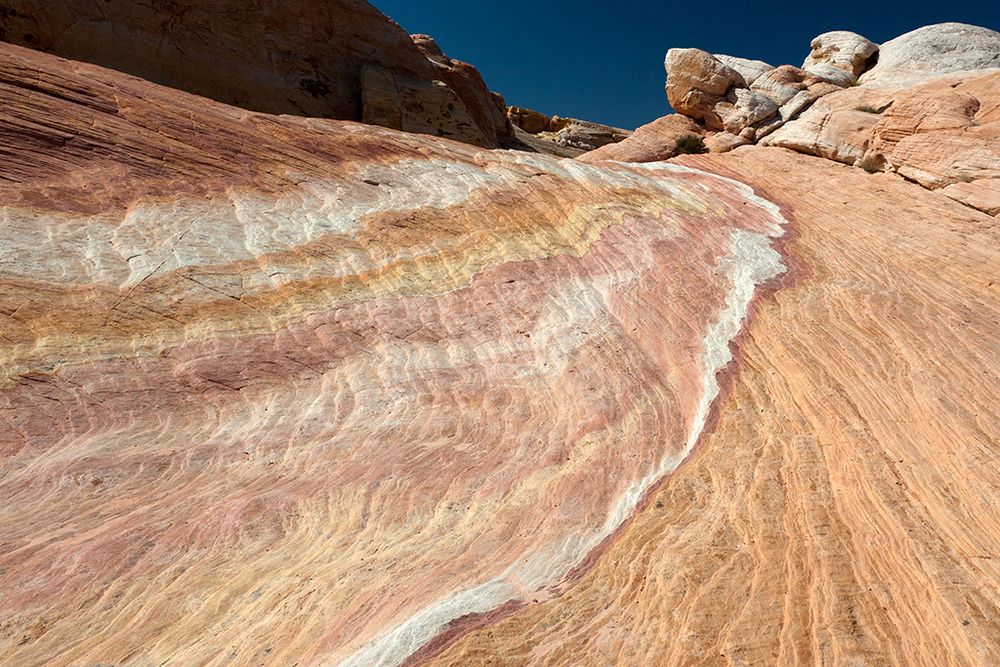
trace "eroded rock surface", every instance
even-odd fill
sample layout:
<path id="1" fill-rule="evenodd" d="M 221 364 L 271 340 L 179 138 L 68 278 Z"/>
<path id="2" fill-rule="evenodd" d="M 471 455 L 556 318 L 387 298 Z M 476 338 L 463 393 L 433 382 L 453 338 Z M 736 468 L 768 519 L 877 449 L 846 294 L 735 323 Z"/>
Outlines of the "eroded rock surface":
<path id="1" fill-rule="evenodd" d="M 675 48 L 668 51 L 664 63 L 667 74 L 666 93 L 671 106 L 678 112 L 703 123 L 711 129 L 721 129 L 723 124 L 715 107 L 725 101 L 734 88 L 747 86 L 745 80 L 736 70 L 726 65 L 708 52 L 692 48 Z"/>
<path id="2" fill-rule="evenodd" d="M 605 146 L 580 157 L 582 161 L 593 162 L 605 160 L 612 160 L 626 162 L 652 162 L 664 160 L 674 157 L 677 139 L 682 136 L 692 134 L 699 136 L 704 135 L 704 129 L 688 117 L 678 114 L 671 114 L 639 127 L 630 137 L 618 143 Z"/>
<path id="3" fill-rule="evenodd" d="M 880 50 L 878 62 L 862 79 L 863 83 L 886 88 L 908 86 L 937 75 L 1000 68 L 1000 33 L 987 28 L 958 23 L 944 23 L 923 27 L 900 36 L 883 44 Z"/>
<path id="4" fill-rule="evenodd" d="M 508 118 L 513 126 L 532 136 L 528 138 L 519 133 L 517 139 L 529 142 L 529 146 L 539 152 L 567 156 L 576 156 L 608 145 L 617 143 L 631 136 L 631 131 L 593 122 L 557 116 L 549 116 L 527 108 L 512 106 L 507 109 Z"/>
<path id="5" fill-rule="evenodd" d="M 0 43 L 0 663 L 7 665 L 527 665 L 814 664 L 997 665 L 1000 661 L 999 377 L 1000 319 L 995 274 L 1000 258 L 995 160 L 996 74 L 955 71 L 900 90 L 863 85 L 824 94 L 796 121 L 781 110 L 831 83 L 800 68 L 768 70 L 725 93 L 717 106 L 772 93 L 777 112 L 736 132 L 711 131 L 682 115 L 668 116 L 577 160 L 495 150 L 351 122 L 258 114 L 92 66 Z M 773 126 L 806 128 L 824 107 L 830 115 L 802 137 L 822 137 L 831 159 L 750 143 Z M 725 153 L 633 166 L 609 159 L 665 159 L 685 134 Z M 854 149 L 890 173 L 864 174 L 836 158 Z M 414 36 L 424 58 L 454 68 L 431 39 Z M 372 110 L 395 119 L 392 103 Z"/>
<path id="6" fill-rule="evenodd" d="M 789 65 L 749 72 L 750 83 L 734 68 L 745 60 L 713 55 L 694 49 L 671 49 L 666 60 L 668 96 L 674 108 L 699 123 L 711 152 L 725 152 L 750 143 L 781 147 L 876 171 L 892 171 L 986 213 L 997 215 L 996 182 L 1000 168 L 1000 132 L 997 115 L 1000 104 L 1000 34 L 985 28 L 954 23 L 926 26 L 878 46 L 858 34 L 844 31 L 827 32 L 812 40 L 810 53 L 801 68 Z M 634 136 L 606 155 L 608 159 L 650 161 L 672 156 L 673 136 L 645 131 L 640 145 Z"/>
<path id="7" fill-rule="evenodd" d="M 0 39 L 69 58 L 91 62 L 240 107 L 270 113 L 355 120 L 363 120 L 409 131 L 436 135 L 482 146 L 495 146 L 510 134 L 502 103 L 490 93 L 478 72 L 472 66 L 447 58 L 426 35 L 411 39 L 400 27 L 363 0 L 307 0 L 279 5 L 259 0 L 168 1 L 117 0 L 112 5 L 102 2 L 27 0 L 6 0 L 0 13 Z"/>
<path id="8" fill-rule="evenodd" d="M 745 84 L 749 86 L 762 75 L 775 68 L 769 64 L 759 60 L 754 60 L 736 57 L 723 54 L 713 54 L 714 58 L 718 60 L 725 65 L 740 74 Z"/>
<path id="9" fill-rule="evenodd" d="M 747 147 L 728 154 L 684 157 L 681 163 L 744 179 L 776 202 L 793 218 L 794 235 L 786 246 L 793 277 L 771 297 L 761 301 L 740 347 L 742 362 L 713 429 L 690 459 L 642 503 L 642 509 L 591 568 L 554 600 L 527 603 L 480 628 L 470 622 L 426 663 L 435 667 L 475 665 L 657 665 L 690 664 L 773 665 L 829 664 L 992 665 L 1000 661 L 1000 567 L 993 556 L 1000 546 L 1000 518 L 995 511 L 1000 418 L 995 399 L 1000 387 L 995 368 L 1000 335 L 995 273 L 1000 261 L 1000 231 L 994 219 L 890 174 L 872 175 L 829 161 L 772 148 Z"/>
<path id="10" fill-rule="evenodd" d="M 543 599 L 631 516 L 644 493 L 685 458 L 698 440 L 720 389 L 719 379 L 757 288 L 785 272 L 777 244 L 786 223 L 778 210 L 737 181 L 678 166 L 601 166 L 510 151 L 493 151 L 354 123 L 255 114 L 98 68 L 6 45 L 0 46 L 0 306 L 0 542 L 0 663 L 13 664 L 243 663 L 397 665 L 465 616 Z"/>
<path id="11" fill-rule="evenodd" d="M 885 89 L 866 85 L 823 97 L 796 121 L 786 125 L 762 142 L 768 145 L 781 146 L 850 164 L 872 159 L 879 170 L 891 170 L 927 188 L 938 190 L 980 210 L 995 215 L 995 180 L 1000 174 L 1000 72 L 973 72 L 942 75 L 911 87 Z"/>
<path id="12" fill-rule="evenodd" d="M 847 31 L 833 31 L 818 36 L 811 41 L 811 51 L 801 67 L 807 71 L 820 76 L 831 68 L 845 72 L 850 76 L 849 82 L 853 83 L 863 73 L 872 67 L 873 59 L 879 52 L 879 47 L 860 35 Z"/>

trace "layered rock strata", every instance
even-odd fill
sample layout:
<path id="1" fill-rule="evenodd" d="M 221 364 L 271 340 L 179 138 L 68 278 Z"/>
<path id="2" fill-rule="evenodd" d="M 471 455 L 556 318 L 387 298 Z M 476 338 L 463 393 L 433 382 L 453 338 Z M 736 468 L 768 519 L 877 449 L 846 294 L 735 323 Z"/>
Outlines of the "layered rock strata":
<path id="1" fill-rule="evenodd" d="M 758 133 L 715 131 L 672 115 L 579 161 L 501 151 L 354 123 L 256 113 L 18 47 L 0 45 L 0 663 L 15 665 L 287 664 L 322 665 L 999 664 L 1000 660 L 1000 521 L 996 515 L 1000 323 L 995 274 L 1000 255 L 993 197 L 993 70 L 937 71 L 903 87 L 866 85 L 838 88 L 823 63 L 852 76 L 865 44 L 837 35 L 817 41 L 805 68 L 773 68 L 708 54 L 745 83 L 711 108 L 724 128 L 750 93 L 797 95 L 835 87 L 778 136 L 827 103 L 847 104 L 864 158 L 881 154 L 887 173 L 869 175 L 836 161 L 766 145 L 637 166 L 607 161 L 615 155 L 662 161 L 686 133 L 712 147 L 758 141 Z M 429 38 L 415 36 L 424 58 L 453 67 Z"/>
<path id="2" fill-rule="evenodd" d="M 423 34 L 412 37 L 364 0 L 304 0 L 279 6 L 262 0 L 234 0 L 149 2 L 138 0 L 116 0 L 112 3 L 71 1 L 55 3 L 44 0 L 5 0 L 0 15 L 0 40 L 123 71 L 159 83 L 255 111 L 363 121 L 402 130 L 446 137 L 481 146 L 496 146 L 511 135 L 503 101 L 490 92 L 473 66 L 446 57 L 432 40 Z"/>
<path id="3" fill-rule="evenodd" d="M 5 664 L 350 664 L 399 665 L 463 616 L 549 599 L 627 521 L 648 489 L 683 460 L 701 437 L 756 288 L 786 270 L 776 244 L 786 222 L 774 206 L 734 180 L 675 165 L 605 167 L 514 152 L 486 152 L 461 144 L 352 123 L 257 114 L 15 46 L 0 48 L 0 217 L 0 458 L 0 656 Z"/>
<path id="4" fill-rule="evenodd" d="M 758 302 L 739 348 L 739 371 L 730 378 L 713 427 L 691 457 L 641 503 L 641 508 L 596 562 L 556 599 L 530 603 L 480 624 L 471 619 L 455 627 L 448 642 L 425 654 L 426 665 L 802 665 L 994 665 L 1000 661 L 1000 516 L 995 512 L 1000 435 L 998 356 L 1000 336 L 996 267 L 1000 266 L 1000 232 L 994 219 L 890 174 L 869 175 L 848 166 L 775 148 L 747 147 L 723 155 L 685 156 L 681 163 L 744 180 L 780 205 L 794 226 L 784 250 L 791 270 L 781 290 Z"/>

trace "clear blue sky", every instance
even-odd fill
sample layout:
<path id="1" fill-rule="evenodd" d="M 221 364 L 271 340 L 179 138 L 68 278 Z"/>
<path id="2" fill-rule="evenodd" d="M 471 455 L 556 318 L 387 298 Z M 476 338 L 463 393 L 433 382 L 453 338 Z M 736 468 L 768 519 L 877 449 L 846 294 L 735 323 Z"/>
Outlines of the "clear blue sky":
<path id="1" fill-rule="evenodd" d="M 507 102 L 545 112 L 633 128 L 669 112 L 664 92 L 663 56 L 668 48 L 690 46 L 737 56 L 764 60 L 774 65 L 789 63 L 799 65 L 808 53 L 810 39 L 823 32 L 838 29 L 852 30 L 880 43 L 922 25 L 950 21 L 972 23 L 1000 31 L 1000 0 L 914 0 L 910 2 L 828 2 L 764 3 L 685 0 L 546 0 L 508 3 L 477 0 L 369 0 L 409 32 L 432 34 L 449 56 L 475 64 L 491 88 L 505 96 Z"/>

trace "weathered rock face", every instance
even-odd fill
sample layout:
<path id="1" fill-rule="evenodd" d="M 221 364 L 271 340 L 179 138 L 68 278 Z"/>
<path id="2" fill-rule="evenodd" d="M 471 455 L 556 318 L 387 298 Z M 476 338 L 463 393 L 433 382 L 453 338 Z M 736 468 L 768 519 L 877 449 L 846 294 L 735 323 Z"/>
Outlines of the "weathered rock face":
<path id="1" fill-rule="evenodd" d="M 828 74 L 830 68 L 849 74 L 849 83 L 853 83 L 863 73 L 872 67 L 874 58 L 879 51 L 879 47 L 858 34 L 846 31 L 833 31 L 817 36 L 811 43 L 811 52 L 802 65 L 803 69 L 822 78 Z"/>
<path id="2" fill-rule="evenodd" d="M 883 89 L 873 85 L 853 88 L 824 97 L 794 122 L 789 123 L 763 141 L 767 145 L 780 146 L 850 164 L 859 164 L 864 160 L 872 160 L 879 169 L 893 171 L 928 188 L 937 190 L 995 216 L 995 180 L 1000 173 L 1000 73 L 974 73 L 947 74 L 912 87 Z"/>
<path id="3" fill-rule="evenodd" d="M 736 337 L 757 287 L 785 271 L 776 245 L 786 222 L 775 208 L 736 181 L 668 165 L 606 167 L 510 151 L 492 151 L 355 123 L 254 114 L 106 70 L 0 44 L 0 415 L 0 603 L 0 662 L 7 664 L 209 663 L 216 661 L 365 665 L 398 664 L 461 617 L 521 603 L 525 590 L 542 600 L 631 515 L 645 492 L 688 455 L 706 424 Z"/>
<path id="4" fill-rule="evenodd" d="M 920 28 L 882 44 L 877 65 L 861 79 L 862 83 L 874 85 L 885 88 L 910 86 L 937 75 L 986 69 L 1000 68 L 1000 33 L 986 28 L 958 23 L 943 23 Z"/>
<path id="5" fill-rule="evenodd" d="M 1000 260 L 992 154 L 997 109 L 993 74 L 951 74 L 902 93 L 860 86 L 822 97 L 816 105 L 851 99 L 880 152 L 939 189 L 933 192 L 894 173 L 868 173 L 765 145 L 647 165 L 601 164 L 471 146 L 357 123 L 253 113 L 92 66 L 0 43 L 0 665 L 296 664 L 301 665 L 666 665 L 678 663 L 1000 665 L 1000 484 L 1000 377 L 993 370 L 1000 334 L 995 272 Z M 673 115 L 586 156 L 660 147 L 671 133 L 697 134 L 720 146 L 750 140 Z M 418 37 L 429 58 L 444 57 Z"/>
<path id="6" fill-rule="evenodd" d="M 552 120 L 552 117 L 533 110 L 515 106 L 508 107 L 508 116 L 513 125 L 520 128 L 526 132 L 533 134 L 549 131 L 549 126 Z"/>
<path id="7" fill-rule="evenodd" d="M 704 135 L 704 129 L 688 117 L 678 114 L 671 114 L 636 129 L 632 136 L 618 143 L 608 145 L 579 157 L 580 161 L 595 162 L 607 160 L 641 163 L 665 160 L 674 156 L 677 138 L 687 134 Z"/>
<path id="8" fill-rule="evenodd" d="M 746 88 L 740 88 L 733 91 L 735 101 L 731 103 L 724 102 L 717 105 L 715 111 L 720 116 L 724 130 L 737 135 L 746 128 L 757 124 L 771 117 L 777 113 L 779 106 L 775 101 L 764 95 Z"/>
<path id="9" fill-rule="evenodd" d="M 489 145 L 493 145 L 492 139 L 502 140 L 510 136 L 511 129 L 506 112 L 506 104 L 501 96 L 489 90 L 478 70 L 470 64 L 447 57 L 436 42 L 430 36 L 418 34 L 411 36 L 415 44 L 434 65 L 440 80 L 455 92 L 460 100 L 467 108 L 474 124 L 488 140 Z M 403 127 L 398 129 L 413 131 Z M 468 143 L 479 143 L 473 140 Z"/>
<path id="10" fill-rule="evenodd" d="M 728 154 L 684 157 L 682 163 L 744 179 L 792 215 L 794 235 L 786 247 L 794 276 L 771 297 L 760 300 L 740 349 L 741 367 L 719 409 L 716 425 L 688 461 L 643 502 L 643 508 L 588 571 L 568 582 L 558 599 L 530 602 L 478 627 L 471 623 L 453 633 L 453 642 L 426 663 L 438 667 L 490 664 L 525 665 L 819 664 L 994 665 L 1000 660 L 1000 572 L 992 556 L 1000 546 L 1000 518 L 995 511 L 1000 418 L 995 401 L 1000 381 L 992 369 L 1000 336 L 995 273 L 1000 261 L 1000 228 L 993 219 L 889 174 L 868 175 L 850 167 L 773 148 L 747 147 Z"/>
<path id="11" fill-rule="evenodd" d="M 556 147 L 568 150 L 575 156 L 604 146 L 622 141 L 631 135 L 632 131 L 577 119 L 546 115 L 530 109 L 513 106 L 506 111 L 512 125 L 533 136 L 540 141 L 531 144 L 538 152 L 562 154 Z"/>
<path id="12" fill-rule="evenodd" d="M 367 121 L 415 132 L 435 134 L 482 146 L 495 146 L 509 131 L 502 105 L 495 100 L 474 68 L 427 49 L 426 35 L 414 42 L 401 28 L 363 0 L 309 0 L 277 6 L 270 2 L 237 0 L 147 2 L 139 0 L 116 0 L 111 11 L 105 3 L 73 1 L 56 3 L 39 0 L 6 0 L 0 16 L 0 39 L 74 59 L 92 62 L 243 108 L 263 112 Z"/>
<path id="13" fill-rule="evenodd" d="M 676 110 L 702 123 L 707 129 L 721 131 L 752 141 L 766 136 L 821 96 L 852 84 L 857 79 L 850 69 L 852 61 L 849 53 L 869 53 L 858 44 L 846 44 L 846 37 L 836 41 L 837 33 L 831 33 L 816 39 L 815 61 L 806 60 L 810 70 L 786 66 L 775 68 L 760 61 L 752 61 L 726 56 L 715 56 L 696 49 L 670 49 L 666 59 L 668 100 Z M 846 71 L 832 62 L 845 63 Z"/>
<path id="14" fill-rule="evenodd" d="M 713 57 L 728 67 L 740 74 L 746 85 L 750 85 L 762 75 L 775 68 L 769 64 L 759 60 L 754 60 L 742 58 L 721 54 L 713 54 Z"/>
<path id="15" fill-rule="evenodd" d="M 817 36 L 802 68 L 786 65 L 749 74 L 752 82 L 746 87 L 715 72 L 727 57 L 680 49 L 668 62 L 674 62 L 676 95 L 687 91 L 704 106 L 682 105 L 684 113 L 719 135 L 706 132 L 706 145 L 714 152 L 723 152 L 750 142 L 782 147 L 873 170 L 889 170 L 994 216 L 997 210 L 996 180 L 1000 173 L 1000 130 L 996 116 L 1000 103 L 996 87 L 1000 86 L 1000 32 L 954 23 L 924 27 L 879 46 L 854 33 L 838 31 Z M 627 141 L 617 152 L 621 158 L 651 159 L 670 154 L 670 139 L 665 137 L 661 146 L 631 151 Z M 708 97 L 699 91 L 723 89 L 723 81 L 733 81 L 725 96 Z M 645 143 L 656 138 L 651 132 Z"/>
<path id="16" fill-rule="evenodd" d="M 734 69 L 725 65 L 709 53 L 698 49 L 686 48 L 682 49 L 676 48 L 668 51 L 664 63 L 667 74 L 666 93 L 671 106 L 678 112 L 702 122 L 711 129 L 722 129 L 722 121 L 714 107 L 725 100 L 734 87 L 745 87 L 746 83 L 741 75 Z"/>

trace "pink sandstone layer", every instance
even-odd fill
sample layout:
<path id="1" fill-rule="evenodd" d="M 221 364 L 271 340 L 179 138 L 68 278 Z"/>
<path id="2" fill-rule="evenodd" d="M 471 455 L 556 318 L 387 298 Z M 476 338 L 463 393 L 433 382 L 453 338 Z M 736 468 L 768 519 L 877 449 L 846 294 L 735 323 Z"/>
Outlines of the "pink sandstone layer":
<path id="1" fill-rule="evenodd" d="M 252 114 L 93 67 L 4 46 L 0 60 L 0 133 L 7 156 L 0 174 L 0 305 L 0 457 L 0 586 L 3 612 L 0 653 L 15 664 L 160 663 L 398 664 L 457 618 L 551 596 L 564 578 L 628 517 L 647 489 L 686 456 L 700 435 L 754 289 L 785 270 L 772 242 L 783 233 L 779 211 L 736 181 L 673 165 L 606 167 L 474 147 L 353 124 Z"/>

